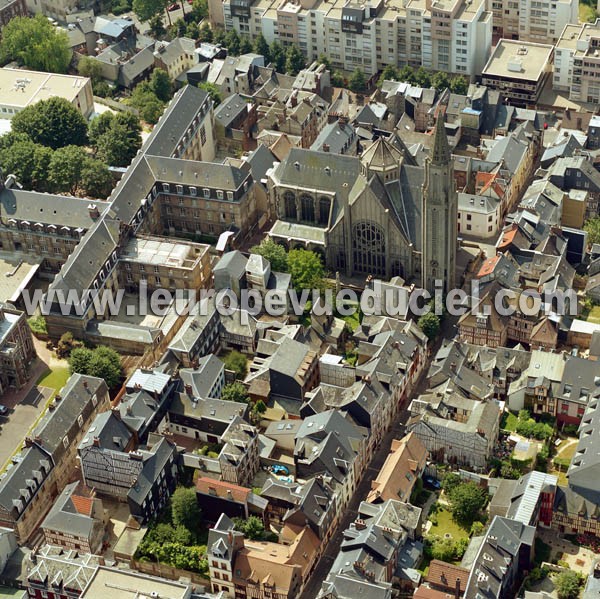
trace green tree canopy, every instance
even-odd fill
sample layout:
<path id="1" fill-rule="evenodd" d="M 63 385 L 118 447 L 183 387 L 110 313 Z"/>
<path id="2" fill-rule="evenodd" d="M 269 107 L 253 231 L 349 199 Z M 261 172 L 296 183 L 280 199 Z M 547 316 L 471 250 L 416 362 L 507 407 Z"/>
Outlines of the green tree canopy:
<path id="1" fill-rule="evenodd" d="M 68 100 L 58 97 L 53 97 L 28 106 L 14 116 L 11 123 L 12 131 L 16 133 L 23 133 L 29 136 L 31 140 L 54 149 L 70 145 L 85 145 L 87 141 L 87 123 L 83 116 Z"/>
<path id="2" fill-rule="evenodd" d="M 253 45 L 250 39 L 246 36 L 241 36 L 240 40 L 239 53 L 241 55 L 254 52 L 253 51 Z"/>
<path id="3" fill-rule="evenodd" d="M 58 73 L 66 73 L 72 58 L 72 53 L 67 35 L 65 31 L 52 25 L 44 15 L 39 14 L 32 18 L 26 17 L 16 17 L 9 21 L 2 29 L 2 38 L 0 42 L 0 59 L 4 62 L 15 60 L 27 67 L 34 70 Z"/>
<path id="4" fill-rule="evenodd" d="M 201 511 L 198 502 L 195 489 L 179 486 L 172 495 L 171 500 L 171 515 L 174 527 L 183 526 L 188 530 L 195 534 L 201 523 Z"/>
<path id="5" fill-rule="evenodd" d="M 317 61 L 319 64 L 323 64 L 328 70 L 331 70 L 331 63 L 328 57 L 325 53 L 321 53 L 318 58 Z"/>
<path id="6" fill-rule="evenodd" d="M 444 477 L 442 481 L 442 488 L 445 493 L 449 496 L 455 488 L 459 486 L 462 482 L 462 480 L 458 474 L 453 472 L 448 472 Z"/>
<path id="7" fill-rule="evenodd" d="M 399 77 L 398 69 L 392 64 L 387 64 L 383 70 L 380 79 L 381 83 L 386 80 L 394 81 L 398 81 Z"/>
<path id="8" fill-rule="evenodd" d="M 364 73 L 361 68 L 356 68 L 352 74 L 348 82 L 348 86 L 350 90 L 356 93 L 362 92 L 366 90 L 367 81 Z"/>
<path id="9" fill-rule="evenodd" d="M 148 21 L 153 17 L 161 13 L 165 10 L 167 3 L 163 0 L 133 0 L 132 5 L 133 10 L 141 21 Z"/>
<path id="10" fill-rule="evenodd" d="M 477 518 L 481 511 L 486 505 L 488 497 L 486 491 L 473 482 L 462 482 L 451 491 L 449 498 L 453 517 L 458 522 L 471 524 Z"/>
<path id="11" fill-rule="evenodd" d="M 222 101 L 222 96 L 219 88 L 216 84 L 211 82 L 206 81 L 198 84 L 198 87 L 208 93 L 213 101 L 215 107 L 219 105 Z"/>
<path id="12" fill-rule="evenodd" d="M 83 162 L 80 177 L 80 189 L 88 196 L 96 198 L 107 198 L 111 191 L 113 186 L 113 181 L 112 176 L 106 164 L 98 160 L 86 156 Z"/>
<path id="13" fill-rule="evenodd" d="M 302 53 L 298 47 L 294 44 L 289 46 L 286 55 L 286 62 L 285 64 L 286 72 L 291 75 L 297 75 L 305 66 L 305 59 Z"/>
<path id="14" fill-rule="evenodd" d="M 436 338 L 439 334 L 441 326 L 440 319 L 432 310 L 421 316 L 418 321 L 418 325 L 425 335 L 431 340 Z"/>
<path id="15" fill-rule="evenodd" d="M 17 178 L 18 182 L 27 189 L 41 191 L 50 191 L 48 179 L 48 168 L 53 153 L 52 149 L 27 139 L 23 141 L 16 141 L 13 145 L 0 149 L 0 164 L 5 174 L 14 174 Z"/>
<path id="16" fill-rule="evenodd" d="M 228 31 L 225 37 L 224 43 L 227 48 L 229 55 L 234 56 L 238 56 L 240 53 L 240 39 L 239 35 L 235 29 L 230 29 L 232 30 Z"/>
<path id="17" fill-rule="evenodd" d="M 192 16 L 195 21 L 199 22 L 208 17 L 209 16 L 208 1 L 206 0 L 193 0 L 192 7 Z"/>
<path id="18" fill-rule="evenodd" d="M 168 33 L 164 25 L 161 13 L 157 13 L 149 19 L 149 27 L 151 35 L 156 39 L 159 39 L 163 37 Z"/>
<path id="19" fill-rule="evenodd" d="M 267 237 L 262 240 L 260 244 L 251 248 L 250 252 L 254 254 L 258 254 L 269 261 L 272 271 L 279 272 L 288 272 L 288 258 L 286 250 L 282 245 L 278 244 L 269 237 Z"/>
<path id="20" fill-rule="evenodd" d="M 90 123 L 88 136 L 97 156 L 104 162 L 112 166 L 125 167 L 129 165 L 142 145 L 141 132 L 141 126 L 138 119 L 134 114 L 126 112 L 116 113 L 105 112 Z"/>
<path id="21" fill-rule="evenodd" d="M 265 60 L 265 64 L 269 63 L 271 59 L 270 54 L 270 49 L 268 44 L 262 32 L 261 31 L 255 40 L 253 48 L 255 53 L 264 56 Z"/>
<path id="22" fill-rule="evenodd" d="M 588 242 L 591 246 L 591 244 L 600 243 L 600 216 L 589 219 L 584 225 L 584 229 L 588 235 Z"/>
<path id="23" fill-rule="evenodd" d="M 443 91 L 449 87 L 450 83 L 448 75 L 444 71 L 439 71 L 434 74 L 431 80 L 431 83 L 434 88 L 439 91 Z"/>
<path id="24" fill-rule="evenodd" d="M 71 373 L 78 373 L 103 378 L 109 388 L 113 389 L 117 387 L 121 379 L 122 373 L 121 361 L 119 355 L 112 349 L 104 346 L 100 346 L 92 350 L 87 348 L 77 348 L 72 350 L 69 359 L 70 369 Z"/>
<path id="25" fill-rule="evenodd" d="M 200 28 L 198 36 L 198 41 L 203 42 L 209 43 L 213 41 L 213 32 L 210 26 L 207 22 L 204 22 Z"/>
<path id="26" fill-rule="evenodd" d="M 53 154 L 48 167 L 48 176 L 52 189 L 57 192 L 67 192 L 75 194 L 80 184 L 83 162 L 86 157 L 85 150 L 79 146 L 70 145 L 57 149 Z"/>
<path id="27" fill-rule="evenodd" d="M 160 117 L 164 109 L 164 102 L 160 100 L 154 92 L 149 82 L 142 82 L 134 88 L 130 99 L 131 105 L 137 109 L 143 121 L 154 125 Z"/>
<path id="28" fill-rule="evenodd" d="M 231 401 L 239 403 L 248 403 L 249 399 L 248 393 L 246 388 L 241 381 L 236 381 L 223 387 L 223 391 L 222 389 L 221 399 L 225 401 Z"/>
<path id="29" fill-rule="evenodd" d="M 277 72 L 282 73 L 285 71 L 286 61 L 286 55 L 285 51 L 280 43 L 276 40 L 270 45 L 270 53 L 271 61 Z"/>
<path id="30" fill-rule="evenodd" d="M 244 534 L 245 537 L 251 540 L 259 540 L 263 538 L 265 533 L 264 525 L 261 519 L 256 516 L 251 516 L 246 519 L 240 518 L 234 518 L 234 524 L 236 529 Z"/>
<path id="31" fill-rule="evenodd" d="M 301 290 L 305 289 L 310 290 L 316 289 L 323 290 L 325 286 L 325 270 L 321 259 L 319 255 L 312 251 L 301 249 L 293 249 L 288 254 L 288 270 L 291 276 L 292 287 L 297 290 Z"/>
<path id="32" fill-rule="evenodd" d="M 461 95 L 466 95 L 468 91 L 468 83 L 464 76 L 456 76 L 451 80 L 450 85 L 450 89 L 453 93 Z"/>
<path id="33" fill-rule="evenodd" d="M 77 68 L 80 75 L 91 79 L 93 84 L 99 83 L 102 79 L 102 64 L 98 61 L 88 56 L 83 56 L 79 61 Z"/>
<path id="34" fill-rule="evenodd" d="M 579 595 L 579 591 L 581 584 L 581 580 L 579 574 L 572 570 L 566 570 L 556 575 L 554 579 L 554 585 L 558 595 L 559 599 L 576 599 Z"/>
<path id="35" fill-rule="evenodd" d="M 162 69 L 154 69 L 150 78 L 149 83 L 152 91 L 160 101 L 167 102 L 171 99 L 172 91 L 172 82 L 167 72 Z"/>
<path id="36" fill-rule="evenodd" d="M 415 74 L 415 81 L 420 87 L 427 88 L 431 87 L 431 77 L 428 71 L 422 67 L 419 67 Z"/>
<path id="37" fill-rule="evenodd" d="M 247 371 L 247 358 L 242 353 L 235 350 L 232 350 L 224 359 L 225 368 L 232 371 L 236 373 L 236 378 L 242 379 L 246 377 Z"/>
<path id="38" fill-rule="evenodd" d="M 414 71 L 409 65 L 406 65 L 399 70 L 398 76 L 399 80 L 403 82 L 416 83 L 416 79 Z"/>

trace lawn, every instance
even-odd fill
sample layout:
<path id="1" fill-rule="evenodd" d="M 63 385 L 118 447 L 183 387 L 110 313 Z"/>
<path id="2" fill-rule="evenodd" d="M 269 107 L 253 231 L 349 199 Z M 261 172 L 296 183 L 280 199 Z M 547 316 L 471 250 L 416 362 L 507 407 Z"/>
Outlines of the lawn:
<path id="1" fill-rule="evenodd" d="M 451 535 L 455 541 L 460 539 L 469 537 L 469 531 L 458 524 L 453 520 L 452 515 L 446 508 L 440 507 L 436 514 L 432 515 L 436 523 L 432 525 L 427 534 L 428 537 L 438 536 L 443 537 L 447 534 Z"/>
<path id="2" fill-rule="evenodd" d="M 353 308 L 355 310 L 349 315 L 343 316 L 336 312 L 336 316 L 344 321 L 348 326 L 353 333 L 360 326 L 360 315 L 359 304 L 355 302 L 347 302 L 344 307 L 347 309 Z"/>
<path id="3" fill-rule="evenodd" d="M 66 383 L 70 375 L 69 366 L 57 366 L 46 373 L 37 381 L 37 385 L 54 389 L 55 393 L 59 391 Z"/>
<path id="4" fill-rule="evenodd" d="M 590 311 L 587 316 L 587 321 L 596 324 L 600 324 L 600 305 L 594 305 Z"/>
<path id="5" fill-rule="evenodd" d="M 503 413 L 501 424 L 501 429 L 511 432 L 515 432 L 518 421 L 518 417 L 513 413 L 508 411 Z"/>

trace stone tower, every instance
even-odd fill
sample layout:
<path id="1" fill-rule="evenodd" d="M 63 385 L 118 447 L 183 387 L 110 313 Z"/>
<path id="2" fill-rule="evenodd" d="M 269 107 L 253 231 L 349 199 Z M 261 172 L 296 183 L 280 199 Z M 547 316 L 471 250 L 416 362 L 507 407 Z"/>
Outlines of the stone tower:
<path id="1" fill-rule="evenodd" d="M 436 280 L 444 281 L 444 294 L 455 287 L 457 232 L 457 206 L 458 202 L 453 173 L 451 154 L 445 130 L 443 115 L 438 115 L 436 122 L 431 156 L 425 162 L 425 178 L 423 187 L 422 238 L 422 287 L 433 294 Z"/>

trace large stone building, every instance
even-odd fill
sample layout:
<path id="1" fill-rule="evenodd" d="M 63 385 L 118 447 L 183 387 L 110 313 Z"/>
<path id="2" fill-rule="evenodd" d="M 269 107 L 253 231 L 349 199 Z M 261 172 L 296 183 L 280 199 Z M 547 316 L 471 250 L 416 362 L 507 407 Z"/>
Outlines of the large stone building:
<path id="1" fill-rule="evenodd" d="M 211 20 L 252 39 L 262 33 L 269 44 L 277 40 L 285 46 L 296 45 L 310 61 L 322 54 L 326 55 L 334 68 L 350 71 L 361 67 L 369 76 L 389 65 L 408 65 L 469 75 L 479 74 L 489 54 L 492 40 L 492 13 L 485 10 L 485 0 L 392 0 L 388 2 L 373 0 L 363 3 L 335 0 L 331 2 L 304 1 L 300 3 L 275 0 L 225 0 L 221 3 L 216 0 L 210 3 Z"/>
<path id="2" fill-rule="evenodd" d="M 29 380 L 31 367 L 36 357 L 36 353 L 31 332 L 24 313 L 0 304 L 0 393 L 5 392 L 9 387 L 20 388 Z"/>
<path id="3" fill-rule="evenodd" d="M 307 247 L 324 255 L 327 266 L 348 276 L 370 275 L 388 278 L 399 275 L 408 280 L 413 279 L 429 290 L 433 290 L 435 280 L 443 280 L 447 289 L 452 289 L 455 281 L 457 228 L 457 196 L 454 184 L 452 162 L 443 120 L 439 116 L 433 135 L 432 151 L 423 168 L 419 165 L 398 137 L 380 138 L 367 148 L 360 158 L 299 149 L 293 149 L 285 160 L 272 171 L 268 184 L 273 211 L 278 217 L 269 234 L 275 240 L 291 247 Z"/>

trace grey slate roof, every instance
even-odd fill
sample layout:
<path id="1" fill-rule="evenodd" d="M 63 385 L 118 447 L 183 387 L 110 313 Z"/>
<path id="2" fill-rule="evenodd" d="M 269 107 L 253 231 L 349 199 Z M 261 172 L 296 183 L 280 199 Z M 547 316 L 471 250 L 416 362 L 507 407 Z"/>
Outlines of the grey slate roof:
<path id="1" fill-rule="evenodd" d="M 93 531 L 95 524 L 94 518 L 79 512 L 72 501 L 72 495 L 76 490 L 79 483 L 75 482 L 67 485 L 58 497 L 50 511 L 42 523 L 41 528 L 59 532 L 89 539 Z"/>
<path id="2" fill-rule="evenodd" d="M 224 128 L 228 128 L 240 115 L 248 112 L 248 102 L 243 97 L 236 93 L 230 96 L 221 103 L 214 111 L 215 118 Z"/>
<path id="3" fill-rule="evenodd" d="M 79 449 L 85 448 L 94 444 L 94 439 L 97 438 L 101 448 L 117 451 L 123 451 L 134 434 L 129 429 L 111 410 L 98 415 L 88 429 L 85 437 L 79 445 Z"/>
<path id="4" fill-rule="evenodd" d="M 128 492 L 128 498 L 140 506 L 160 476 L 167 466 L 170 459 L 175 457 L 176 447 L 165 438 L 161 437 L 149 450 L 138 450 L 143 457 L 143 467 L 137 479 Z"/>

